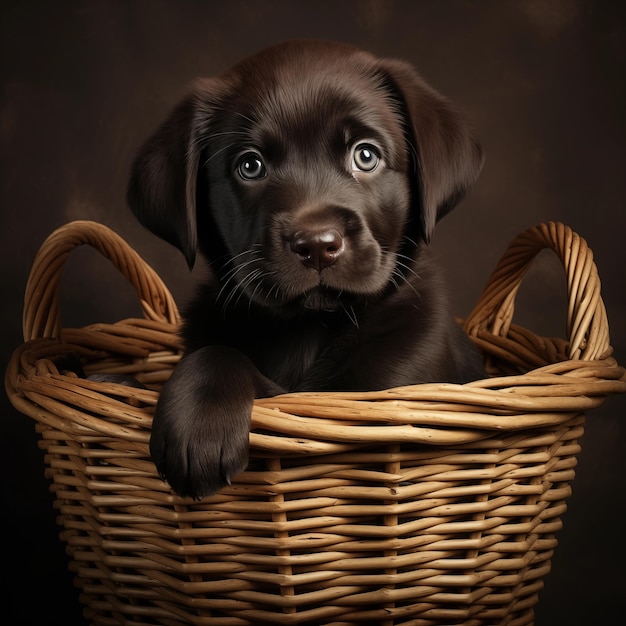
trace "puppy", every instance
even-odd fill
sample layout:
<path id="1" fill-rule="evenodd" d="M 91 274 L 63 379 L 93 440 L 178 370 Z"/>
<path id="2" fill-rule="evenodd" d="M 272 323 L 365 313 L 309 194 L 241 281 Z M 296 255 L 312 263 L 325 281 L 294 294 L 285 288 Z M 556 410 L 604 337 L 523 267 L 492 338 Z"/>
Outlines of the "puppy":
<path id="1" fill-rule="evenodd" d="M 373 390 L 433 381 L 464 382 L 485 376 L 480 356 L 451 317 L 437 268 L 429 258 L 428 243 L 438 220 L 456 205 L 479 174 L 483 160 L 480 147 L 451 105 L 403 61 L 378 58 L 346 44 L 306 40 L 281 43 L 245 60 L 221 76 L 200 80 L 140 151 L 133 165 L 128 192 L 129 205 L 143 226 L 181 250 L 191 268 L 199 252 L 210 264 L 211 275 L 185 312 L 183 334 L 186 352 L 159 396 L 149 450 L 160 473 L 178 494 L 198 499 L 216 492 L 247 465 L 252 400 L 288 391 Z"/>

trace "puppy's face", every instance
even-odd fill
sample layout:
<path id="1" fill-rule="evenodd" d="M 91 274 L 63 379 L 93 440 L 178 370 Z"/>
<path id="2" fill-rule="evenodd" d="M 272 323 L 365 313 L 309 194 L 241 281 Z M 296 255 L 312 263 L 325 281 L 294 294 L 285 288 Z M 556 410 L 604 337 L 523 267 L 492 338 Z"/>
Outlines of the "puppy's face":
<path id="1" fill-rule="evenodd" d="M 401 116 L 379 77 L 354 75 L 337 63 L 332 68 L 313 57 L 307 65 L 307 80 L 303 80 L 302 70 L 290 64 L 272 64 L 263 76 L 246 75 L 232 92 L 222 99 L 206 128 L 207 144 L 201 152 L 200 175 L 205 181 L 197 203 L 198 245 L 222 275 L 226 297 L 246 297 L 268 307 L 297 301 L 311 308 L 335 308 L 339 298 L 377 293 L 384 289 L 398 265 L 397 257 L 410 214 L 409 160 Z M 219 243 L 226 253 L 221 260 L 214 257 Z"/>
<path id="2" fill-rule="evenodd" d="M 221 77 L 202 80 L 139 154 L 131 181 L 129 200 L 140 220 L 157 234 L 181 248 L 191 265 L 198 248 L 210 262 L 222 285 L 223 304 L 243 299 L 269 308 L 288 305 L 332 311 L 348 301 L 377 294 L 403 281 L 422 239 L 427 241 L 438 218 L 452 207 L 477 175 L 482 162 L 480 151 L 447 103 L 421 80 L 409 66 L 398 61 L 381 60 L 348 46 L 323 42 L 294 42 L 271 48 L 244 61 Z"/>

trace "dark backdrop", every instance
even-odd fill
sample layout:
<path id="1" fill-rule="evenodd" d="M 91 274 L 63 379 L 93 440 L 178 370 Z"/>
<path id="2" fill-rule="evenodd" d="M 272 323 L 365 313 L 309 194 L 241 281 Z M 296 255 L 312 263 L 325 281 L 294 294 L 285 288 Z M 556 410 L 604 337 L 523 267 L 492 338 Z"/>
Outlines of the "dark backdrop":
<path id="1" fill-rule="evenodd" d="M 562 0 L 474 1 L 467 0 L 387 1 L 318 0 L 306 2 L 236 0 L 207 2 L 178 1 L 4 2 L 1 10 L 1 202 L 2 366 L 21 340 L 22 295 L 33 256 L 43 239 L 57 226 L 76 218 L 103 221 L 127 239 L 159 272 L 182 304 L 192 284 L 181 255 L 139 227 L 125 206 L 124 194 L 129 165 L 138 144 L 155 128 L 195 76 L 220 72 L 241 57 L 277 40 L 302 36 L 345 40 L 379 53 L 411 60 L 428 80 L 467 113 L 483 141 L 488 159 L 481 178 L 464 203 L 438 226 L 434 242 L 447 266 L 457 314 L 467 315 L 506 243 L 521 230 L 546 220 L 565 221 L 588 240 L 599 266 L 617 359 L 626 364 L 625 229 L 626 41 L 623 2 Z M 623 612 L 626 578 L 623 520 L 618 513 L 625 489 L 624 397 L 613 398 L 589 416 L 583 451 L 558 548 L 537 611 L 537 626 L 608 624 Z M 2 399 L 2 501 L 4 582 L 0 619 L 11 624 L 51 623 L 80 624 L 80 613 L 57 533 L 33 424 Z M 63 279 L 63 321 L 66 326 L 116 320 L 140 313 L 130 289 L 105 262 L 83 250 L 72 258 Z M 518 306 L 517 321 L 538 331 L 553 325 L 562 336 L 564 307 L 561 271 L 547 263 L 545 269 L 531 273 Z"/>

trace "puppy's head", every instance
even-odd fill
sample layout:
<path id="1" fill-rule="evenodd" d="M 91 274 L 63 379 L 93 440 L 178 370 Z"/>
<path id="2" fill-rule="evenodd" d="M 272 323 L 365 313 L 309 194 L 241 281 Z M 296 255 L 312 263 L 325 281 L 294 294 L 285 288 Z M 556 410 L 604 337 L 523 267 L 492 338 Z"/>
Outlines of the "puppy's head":
<path id="1" fill-rule="evenodd" d="M 271 307 L 297 301 L 306 307 L 334 309 L 341 298 L 372 296 L 401 280 L 422 241 L 428 242 L 438 219 L 454 207 L 477 177 L 483 163 L 480 147 L 449 103 L 425 83 L 409 65 L 399 60 L 380 59 L 345 44 L 314 41 L 296 41 L 277 45 L 247 59 L 220 77 L 199 80 L 188 95 L 142 148 L 134 164 L 128 194 L 129 204 L 143 225 L 181 250 L 191 267 L 199 250 L 209 261 L 230 297 L 244 297 Z"/>

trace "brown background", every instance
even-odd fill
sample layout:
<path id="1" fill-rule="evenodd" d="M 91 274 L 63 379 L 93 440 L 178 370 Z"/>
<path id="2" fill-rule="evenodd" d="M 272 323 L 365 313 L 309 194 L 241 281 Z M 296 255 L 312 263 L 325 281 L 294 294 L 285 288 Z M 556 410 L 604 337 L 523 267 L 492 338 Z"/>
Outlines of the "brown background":
<path id="1" fill-rule="evenodd" d="M 128 240 L 159 272 L 182 304 L 192 283 L 181 255 L 140 228 L 125 206 L 124 195 L 130 160 L 140 141 L 158 124 L 195 76 L 220 72 L 244 55 L 282 39 L 302 36 L 346 40 L 381 54 L 406 58 L 435 86 L 466 112 L 483 141 L 488 160 L 479 182 L 464 203 L 438 226 L 434 243 L 448 271 L 457 314 L 467 315 L 506 243 L 521 230 L 546 220 L 565 221 L 589 241 L 599 266 L 617 359 L 626 365 L 625 289 L 626 45 L 624 2 L 563 0 L 473 1 L 385 1 L 319 0 L 304 2 L 238 0 L 207 2 L 142 1 L 3 2 L 1 12 L 1 202 L 2 366 L 21 340 L 20 321 L 23 293 L 32 258 L 43 239 L 55 228 L 71 219 L 94 219 L 109 225 Z M 626 577 L 623 518 L 619 513 L 626 487 L 625 398 L 615 396 L 590 416 L 565 525 L 537 612 L 537 626 L 609 624 L 623 611 Z M 1 620 L 11 624 L 82 623 L 59 541 L 32 421 L 14 411 L 2 396 L 2 568 L 10 583 L 2 586 Z M 63 278 L 63 321 L 67 327 L 140 314 L 131 289 L 94 252 L 82 249 L 73 256 Z M 548 258 L 531 272 L 521 292 L 515 320 L 537 331 L 562 335 L 565 310 L 562 271 Z"/>

